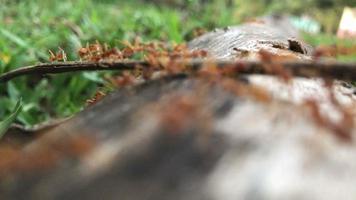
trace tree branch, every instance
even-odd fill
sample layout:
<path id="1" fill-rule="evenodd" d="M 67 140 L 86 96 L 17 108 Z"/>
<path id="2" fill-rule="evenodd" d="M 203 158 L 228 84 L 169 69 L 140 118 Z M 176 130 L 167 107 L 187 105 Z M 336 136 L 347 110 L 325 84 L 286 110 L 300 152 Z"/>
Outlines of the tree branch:
<path id="1" fill-rule="evenodd" d="M 0 75 L 0 83 L 3 83 L 20 76 L 35 74 L 39 75 L 46 74 L 53 74 L 80 71 L 122 70 L 133 70 L 139 67 L 150 68 L 150 63 L 143 61 L 121 61 L 119 62 L 71 62 L 51 63 L 47 63 L 19 68 L 9 72 Z M 356 80 L 356 63 L 322 62 L 324 61 L 304 62 L 297 61 L 299 62 L 272 62 L 267 64 L 272 65 L 277 65 L 281 66 L 295 76 L 310 77 L 324 77 L 336 79 L 352 81 Z M 236 72 L 243 74 L 272 74 L 265 69 L 266 63 L 264 62 L 238 61 L 234 62 L 228 61 L 213 61 L 208 63 L 214 63 L 219 67 L 236 67 Z M 203 60 L 198 59 L 190 62 L 181 61 L 181 64 L 186 66 L 194 71 L 201 69 L 208 62 Z"/>

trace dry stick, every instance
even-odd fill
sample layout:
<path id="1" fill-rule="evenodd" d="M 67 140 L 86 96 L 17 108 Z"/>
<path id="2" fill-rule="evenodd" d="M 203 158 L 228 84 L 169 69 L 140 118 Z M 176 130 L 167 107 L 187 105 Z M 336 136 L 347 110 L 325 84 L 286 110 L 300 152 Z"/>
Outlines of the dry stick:
<path id="1" fill-rule="evenodd" d="M 150 68 L 150 63 L 143 61 L 122 61 L 118 62 L 73 62 L 51 63 L 47 63 L 20 68 L 0 75 L 0 83 L 3 83 L 20 76 L 34 74 L 40 75 L 45 74 L 53 74 L 78 71 L 89 71 L 112 70 L 133 70 L 139 67 Z M 293 75 L 305 77 L 324 77 L 328 78 L 352 81 L 356 80 L 356 63 L 349 63 L 329 62 L 316 61 L 312 62 L 273 62 L 268 64 L 283 66 L 287 70 Z M 184 61 L 175 61 L 177 62 L 181 62 L 181 64 L 194 71 L 201 69 L 204 65 L 213 63 L 219 67 L 236 67 L 236 73 L 247 74 L 272 74 L 265 70 L 265 63 L 261 62 L 241 61 L 231 62 L 233 61 L 209 61 L 209 62 L 199 59 L 188 62 Z"/>
<path id="2" fill-rule="evenodd" d="M 16 69 L 3 74 L 0 77 L 0 83 L 6 82 L 14 78 L 25 75 L 29 75 L 34 74 L 38 75 L 49 74 L 53 74 L 70 72 L 81 71 L 89 71 L 112 70 L 129 70 L 136 69 L 137 65 L 146 66 L 147 64 L 146 62 L 138 61 L 124 61 L 120 62 L 116 62 L 112 63 L 108 62 L 68 62 L 46 63 L 29 66 Z"/>

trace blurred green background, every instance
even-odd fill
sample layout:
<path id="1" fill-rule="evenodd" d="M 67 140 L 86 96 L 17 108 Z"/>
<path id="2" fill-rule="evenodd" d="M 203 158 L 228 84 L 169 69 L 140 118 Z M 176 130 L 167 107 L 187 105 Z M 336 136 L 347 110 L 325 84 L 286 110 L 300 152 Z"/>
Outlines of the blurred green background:
<path id="1" fill-rule="evenodd" d="M 107 43 L 113 46 L 120 46 L 122 40 L 133 40 L 137 35 L 145 41 L 157 40 L 180 43 L 193 39 L 195 29 L 201 28 L 208 31 L 215 28 L 242 23 L 246 20 L 262 15 L 274 13 L 289 13 L 295 15 L 308 14 L 321 24 L 323 33 L 316 35 L 305 35 L 305 40 L 313 45 L 326 44 L 350 44 L 350 41 L 338 40 L 335 35 L 341 15 L 344 6 L 356 6 L 356 0 L 306 0 L 302 1 L 290 0 L 256 0 L 252 1 L 240 0 L 120 0 L 29 0 L 25 1 L 17 0 L 0 0 L 0 73 L 19 67 L 34 64 L 40 62 L 48 62 L 48 49 L 55 51 L 60 47 L 67 52 L 69 60 L 77 60 L 76 50 L 88 42 L 98 41 Z M 42 77 L 23 77 L 0 85 L 0 121 L 11 112 L 19 98 L 23 98 L 23 110 L 18 116 L 17 121 L 27 126 L 51 119 L 68 116 L 82 109 L 86 100 L 94 94 L 99 87 L 105 86 L 104 73 L 91 72 L 89 73 L 75 73 Z"/>

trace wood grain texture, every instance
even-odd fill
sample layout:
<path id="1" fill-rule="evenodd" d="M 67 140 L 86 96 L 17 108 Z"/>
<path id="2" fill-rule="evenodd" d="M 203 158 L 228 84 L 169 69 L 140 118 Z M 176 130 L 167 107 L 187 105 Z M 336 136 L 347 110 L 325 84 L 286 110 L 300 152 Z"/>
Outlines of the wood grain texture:
<path id="1" fill-rule="evenodd" d="M 252 23 L 233 27 L 229 27 L 222 29 L 218 29 L 195 39 L 188 44 L 189 47 L 194 50 L 198 50 L 202 49 L 208 51 L 213 56 L 219 59 L 233 59 L 245 57 L 246 52 L 247 53 L 257 52 L 263 49 L 275 54 L 294 54 L 301 59 L 306 59 L 310 54 L 311 56 L 312 49 L 309 45 L 305 44 L 294 36 L 289 35 L 282 31 L 283 27 L 272 27 L 266 24 Z"/>

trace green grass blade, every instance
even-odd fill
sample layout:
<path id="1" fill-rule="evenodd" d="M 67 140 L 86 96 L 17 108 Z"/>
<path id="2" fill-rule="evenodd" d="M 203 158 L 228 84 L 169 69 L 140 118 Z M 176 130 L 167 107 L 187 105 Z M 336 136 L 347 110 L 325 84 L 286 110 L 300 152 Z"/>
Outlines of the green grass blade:
<path id="1" fill-rule="evenodd" d="M 0 33 L 5 37 L 19 46 L 27 49 L 31 47 L 30 46 L 26 41 L 14 34 L 5 29 L 0 28 Z"/>
<path id="2" fill-rule="evenodd" d="M 10 126 L 16 118 L 18 114 L 19 114 L 22 108 L 22 103 L 20 98 L 17 103 L 12 113 L 4 120 L 0 122 L 0 139 L 2 138 Z"/>

